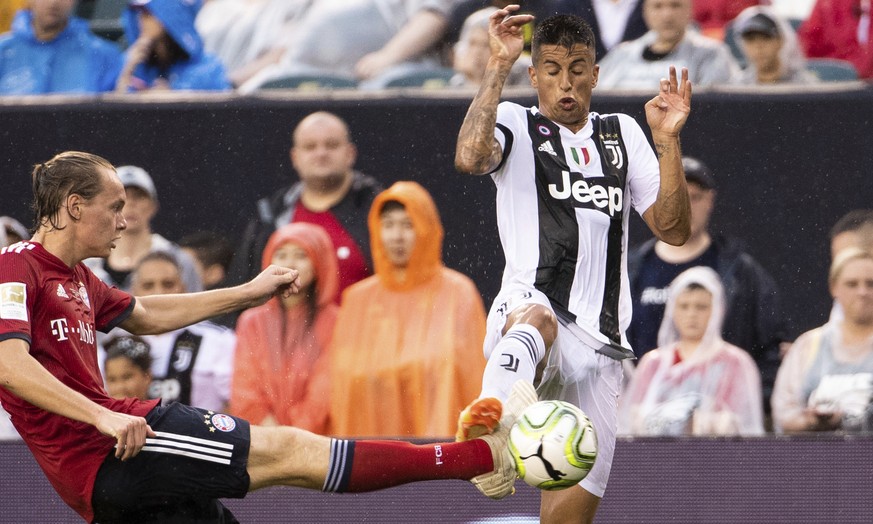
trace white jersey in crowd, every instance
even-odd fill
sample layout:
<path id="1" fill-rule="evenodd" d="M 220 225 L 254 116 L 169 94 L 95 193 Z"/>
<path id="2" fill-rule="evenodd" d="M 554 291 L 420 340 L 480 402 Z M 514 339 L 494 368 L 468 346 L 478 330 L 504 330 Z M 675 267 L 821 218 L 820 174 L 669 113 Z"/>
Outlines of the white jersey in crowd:
<path id="1" fill-rule="evenodd" d="M 177 401 L 190 405 L 217 411 L 224 410 L 229 399 L 233 372 L 236 337 L 234 330 L 207 321 L 203 321 L 188 327 L 157 335 L 145 335 L 140 337 L 149 344 L 152 361 L 151 369 L 153 380 L 149 388 L 149 398 L 162 398 L 162 405 Z M 117 328 L 106 334 L 98 334 L 98 358 L 101 372 L 105 378 L 106 342 L 117 336 L 129 335 L 126 331 Z"/>
<path id="2" fill-rule="evenodd" d="M 497 187 L 497 217 L 500 237 L 506 260 L 502 286 L 533 286 L 547 296 L 559 317 L 572 321 L 599 342 L 627 346 L 624 333 L 631 319 L 631 304 L 626 265 L 627 227 L 631 205 L 641 214 L 655 202 L 660 182 L 658 161 L 642 130 L 635 120 L 625 114 L 603 115 L 591 112 L 586 126 L 576 133 L 547 119 L 535 108 L 525 108 L 509 101 L 498 105 L 496 137 L 503 149 L 503 162 L 491 175 Z"/>
<path id="3" fill-rule="evenodd" d="M 178 401 L 197 407 L 219 411 L 224 410 L 229 399 L 232 378 L 236 337 L 234 331 L 208 321 L 203 321 L 185 328 L 158 335 L 149 335 L 141 337 L 151 345 L 153 381 L 148 392 L 151 398 L 163 398 L 163 403 Z"/>

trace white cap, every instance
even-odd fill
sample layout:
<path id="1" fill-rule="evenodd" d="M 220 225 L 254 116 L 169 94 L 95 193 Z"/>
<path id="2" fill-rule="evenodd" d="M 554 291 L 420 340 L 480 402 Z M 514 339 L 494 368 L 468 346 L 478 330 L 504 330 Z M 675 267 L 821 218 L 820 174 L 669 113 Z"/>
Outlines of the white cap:
<path id="1" fill-rule="evenodd" d="M 157 194 L 155 186 L 151 177 L 145 170 L 138 166 L 126 165 L 115 168 L 117 174 L 125 188 L 132 187 L 136 187 L 145 191 L 153 200 L 157 201 Z"/>

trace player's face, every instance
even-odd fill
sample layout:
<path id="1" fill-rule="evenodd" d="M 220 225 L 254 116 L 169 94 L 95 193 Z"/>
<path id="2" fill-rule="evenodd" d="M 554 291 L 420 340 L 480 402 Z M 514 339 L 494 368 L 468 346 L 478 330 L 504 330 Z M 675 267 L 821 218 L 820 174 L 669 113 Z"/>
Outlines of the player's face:
<path id="1" fill-rule="evenodd" d="M 140 264 L 134 274 L 132 290 L 134 295 L 141 296 L 182 293 L 186 292 L 179 270 L 175 264 L 165 260 L 153 259 Z"/>
<path id="2" fill-rule="evenodd" d="M 138 398 L 144 400 L 148 398 L 148 389 L 152 378 L 150 373 L 143 370 L 137 366 L 128 357 L 116 357 L 105 362 L 105 374 L 107 391 L 111 397 L 119 399 L 126 398 Z"/>
<path id="3" fill-rule="evenodd" d="M 842 307 L 847 320 L 858 324 L 869 325 L 873 324 L 873 260 L 865 259 L 855 259 L 846 263 L 842 270 L 831 285 L 831 292 L 833 296 Z"/>
<path id="4" fill-rule="evenodd" d="M 406 268 L 412 255 L 416 240 L 416 235 L 411 218 L 405 209 L 394 209 L 383 213 L 380 217 L 380 236 L 382 245 L 389 260 L 393 266 L 400 268 Z"/>
<path id="5" fill-rule="evenodd" d="M 712 311 L 712 296 L 710 292 L 704 289 L 690 289 L 680 293 L 677 297 L 674 310 L 673 321 L 682 341 L 699 342 L 704 336 Z"/>
<path id="6" fill-rule="evenodd" d="M 750 62 L 758 70 L 770 71 L 778 69 L 780 65 L 779 53 L 783 45 L 783 40 L 779 37 L 773 37 L 759 33 L 751 33 L 742 36 L 741 41 L 741 45 L 744 53 Z"/>
<path id="7" fill-rule="evenodd" d="M 313 263 L 304 249 L 295 243 L 285 243 L 277 248 L 274 252 L 271 261 L 272 264 L 279 266 L 297 270 L 299 274 L 298 279 L 298 285 L 301 291 L 309 288 L 315 282 L 315 268 Z"/>
<path id="8" fill-rule="evenodd" d="M 536 61 L 529 70 L 532 86 L 537 89 L 539 109 L 547 118 L 568 128 L 575 132 L 582 128 L 587 121 L 592 92 L 597 83 L 599 70 L 595 62 L 594 51 L 586 46 L 576 44 L 569 50 L 565 47 L 550 45 L 540 45 Z"/>
<path id="9" fill-rule="evenodd" d="M 687 185 L 689 196 L 691 212 L 691 237 L 697 237 L 707 230 L 709 222 L 714 205 L 714 190 L 704 188 L 690 181 Z"/>
<path id="10" fill-rule="evenodd" d="M 670 42 L 678 42 L 683 38 L 687 27 L 690 22 L 692 14 L 691 0 L 644 0 L 643 14 L 644 20 L 648 28 L 658 34 L 659 40 Z"/>
<path id="11" fill-rule="evenodd" d="M 294 145 L 291 150 L 291 161 L 300 178 L 307 187 L 317 190 L 325 190 L 332 189 L 343 183 L 350 174 L 356 158 L 356 149 L 349 139 L 345 125 L 337 119 L 329 116 L 320 116 L 312 120 L 306 120 L 299 125 L 294 134 Z"/>
<path id="12" fill-rule="evenodd" d="M 101 168 L 103 172 L 103 189 L 90 200 L 83 202 L 79 209 L 80 214 L 76 223 L 76 244 L 82 247 L 85 257 L 108 257 L 110 252 L 126 227 L 126 222 L 122 213 L 126 200 L 125 191 L 120 181 L 113 171 L 106 168 Z"/>
<path id="13" fill-rule="evenodd" d="M 29 0 L 30 12 L 31 10 L 33 23 L 37 30 L 41 32 L 52 32 L 59 31 L 65 27 L 76 4 L 76 0 Z"/>
<path id="14" fill-rule="evenodd" d="M 151 221 L 157 211 L 157 204 L 144 189 L 136 187 L 129 187 L 125 189 L 127 202 L 124 210 L 124 214 L 127 225 L 128 233 L 133 234 L 148 230 Z"/>

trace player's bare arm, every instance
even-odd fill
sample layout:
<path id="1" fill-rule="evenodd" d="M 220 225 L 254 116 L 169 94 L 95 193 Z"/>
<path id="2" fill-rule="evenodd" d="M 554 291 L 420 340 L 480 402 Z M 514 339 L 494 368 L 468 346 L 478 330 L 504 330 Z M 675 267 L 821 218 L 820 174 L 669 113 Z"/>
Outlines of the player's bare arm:
<path id="1" fill-rule="evenodd" d="M 522 27 L 534 19 L 532 15 L 513 15 L 520 7 L 513 4 L 492 14 L 489 23 L 489 44 L 491 53 L 482 83 L 467 112 L 458 137 L 455 160 L 455 166 L 458 171 L 465 174 L 483 174 L 489 172 L 499 165 L 502 158 L 502 150 L 494 135 L 497 113 L 497 108 L 502 90 L 513 65 L 520 55 L 524 46 Z"/>
<path id="2" fill-rule="evenodd" d="M 298 291 L 297 285 L 298 271 L 271 265 L 252 280 L 239 286 L 196 293 L 156 295 L 138 297 L 133 312 L 120 326 L 135 335 L 157 334 L 187 326 L 217 315 L 252 307 L 262 304 L 275 295 L 287 296 Z"/>
<path id="3" fill-rule="evenodd" d="M 677 79 L 676 68 L 671 66 L 668 79 L 661 79 L 659 93 L 645 105 L 646 118 L 651 131 L 660 169 L 660 189 L 655 203 L 643 213 L 643 218 L 658 239 L 672 245 L 682 245 L 690 236 L 690 206 L 686 184 L 681 162 L 681 152 L 679 136 L 691 110 L 692 85 L 688 78 L 687 68 L 682 68 L 681 79 Z"/>
<path id="4" fill-rule="evenodd" d="M 81 394 L 66 386 L 50 373 L 35 359 L 29 354 L 29 345 L 24 340 L 13 338 L 0 342 L 0 352 L 4 356 L 0 361 L 0 385 L 18 397 L 37 407 L 56 414 L 94 426 L 103 434 L 115 438 L 117 442 L 116 456 L 124 460 L 131 458 L 137 454 L 145 444 L 146 437 L 155 435 L 144 418 L 113 412 L 93 402 Z"/>

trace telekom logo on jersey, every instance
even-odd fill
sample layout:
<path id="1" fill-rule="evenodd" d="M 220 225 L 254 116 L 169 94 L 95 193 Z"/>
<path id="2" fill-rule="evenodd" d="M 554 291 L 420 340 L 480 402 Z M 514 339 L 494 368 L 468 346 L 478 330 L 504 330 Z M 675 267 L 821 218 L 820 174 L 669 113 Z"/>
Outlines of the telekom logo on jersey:
<path id="1" fill-rule="evenodd" d="M 90 344 L 95 344 L 95 332 L 93 326 L 77 319 L 78 327 L 72 327 L 68 326 L 67 319 L 63 318 L 58 319 L 50 320 L 51 330 L 52 335 L 56 337 L 58 341 L 66 341 L 72 336 L 78 335 L 80 341 Z"/>
<path id="2" fill-rule="evenodd" d="M 549 195 L 558 200 L 566 200 L 571 198 L 576 201 L 575 207 L 595 208 L 608 214 L 613 217 L 616 212 L 621 213 L 623 209 L 623 188 L 608 183 L 614 181 L 614 177 L 601 177 L 586 180 L 580 173 L 573 173 L 575 180 L 571 180 L 571 173 L 567 171 L 562 171 L 560 188 L 555 184 L 548 184 Z M 593 181 L 601 180 L 607 184 L 601 185 Z"/>

